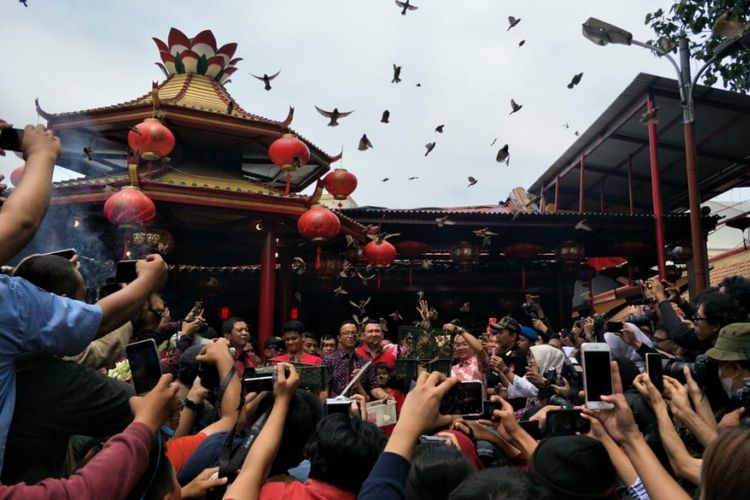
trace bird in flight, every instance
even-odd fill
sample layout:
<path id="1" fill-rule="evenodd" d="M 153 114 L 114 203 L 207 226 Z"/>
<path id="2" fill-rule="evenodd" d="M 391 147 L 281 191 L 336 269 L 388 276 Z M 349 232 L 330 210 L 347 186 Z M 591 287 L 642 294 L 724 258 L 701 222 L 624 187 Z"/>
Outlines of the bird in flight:
<path id="1" fill-rule="evenodd" d="M 470 312 L 470 302 L 465 302 L 459 309 L 459 311 L 463 313 L 467 313 Z"/>
<path id="2" fill-rule="evenodd" d="M 588 224 L 586 219 L 584 219 L 578 222 L 577 222 L 574 228 L 576 230 L 581 230 L 590 232 L 594 229 Z"/>
<path id="3" fill-rule="evenodd" d="M 509 26 L 507 30 L 505 31 L 508 31 L 517 25 L 521 20 L 521 18 L 516 18 L 512 16 L 509 16 L 508 18 Z"/>
<path id="4" fill-rule="evenodd" d="M 358 148 L 360 151 L 364 151 L 368 149 L 373 148 L 373 146 L 371 142 L 366 135 L 364 133 L 359 142 Z"/>
<path id="5" fill-rule="evenodd" d="M 390 180 L 388 179 L 390 178 L 386 177 L 382 179 L 381 178 L 381 182 L 386 182 Z"/>
<path id="6" fill-rule="evenodd" d="M 514 99 L 511 99 L 511 102 L 510 102 L 512 110 L 510 114 L 512 114 L 519 111 L 523 106 L 516 103 Z"/>
<path id="7" fill-rule="evenodd" d="M 474 185 L 478 182 L 478 180 L 472 176 L 468 176 L 467 181 L 468 179 L 468 186 L 466 187 L 470 187 Z"/>
<path id="8" fill-rule="evenodd" d="M 447 216 L 443 217 L 435 218 L 435 221 L 438 227 L 442 227 L 446 225 L 455 225 L 454 221 L 449 220 L 449 216 Z"/>
<path id="9" fill-rule="evenodd" d="M 344 286 L 340 286 L 333 290 L 335 296 L 345 295 L 349 293 L 342 287 Z"/>
<path id="10" fill-rule="evenodd" d="M 583 73 L 582 72 L 574 75 L 571 80 L 567 85 L 567 89 L 572 89 L 577 85 L 579 84 L 583 75 Z"/>
<path id="11" fill-rule="evenodd" d="M 500 163 L 504 161 L 506 162 L 506 165 L 509 165 L 509 145 L 505 144 L 498 152 L 496 157 L 496 161 Z"/>
<path id="12" fill-rule="evenodd" d="M 400 75 L 402 68 L 402 66 L 398 66 L 395 64 L 393 64 L 393 78 L 391 82 L 392 83 L 400 83 L 401 81 Z"/>
<path id="13" fill-rule="evenodd" d="M 389 110 L 385 110 L 382 115 L 381 119 L 381 123 L 389 123 L 389 120 L 390 114 Z"/>
<path id="14" fill-rule="evenodd" d="M 654 109 L 650 111 L 647 111 L 642 114 L 640 118 L 640 123 L 643 125 L 647 125 L 650 123 L 654 123 L 654 125 L 658 125 L 658 107 L 654 107 Z"/>
<path id="15" fill-rule="evenodd" d="M 442 133 L 445 125 L 443 123 L 435 128 L 435 132 Z"/>
<path id="16" fill-rule="evenodd" d="M 521 47 L 525 44 L 526 40 L 521 40 L 518 44 L 519 49 Z"/>
<path id="17" fill-rule="evenodd" d="M 409 182 L 410 181 L 415 180 L 420 178 L 417 176 L 411 176 L 413 177 L 408 177 Z"/>
<path id="18" fill-rule="evenodd" d="M 281 70 L 278 71 L 278 72 L 270 76 L 269 75 L 264 73 L 263 76 L 258 76 L 251 73 L 249 74 L 255 78 L 264 82 L 265 86 L 265 90 L 270 91 L 272 87 L 271 86 L 270 82 L 279 75 Z"/>
<path id="19" fill-rule="evenodd" d="M 351 114 L 354 110 L 347 112 L 341 112 L 336 108 L 329 112 L 322 109 L 316 106 L 315 105 L 316 110 L 322 115 L 330 119 L 328 126 L 334 127 L 339 125 L 338 119 L 345 117 Z"/>
<path id="20" fill-rule="evenodd" d="M 497 142 L 497 138 L 494 138 L 490 145 L 490 147 L 495 146 L 493 145 Z"/>
<path id="21" fill-rule="evenodd" d="M 407 0 L 404 2 L 397 0 L 395 0 L 396 5 L 397 5 L 402 8 L 401 14 L 405 16 L 407 12 L 407 10 L 411 10 L 411 11 L 419 9 L 418 8 L 418 7 L 410 4 L 410 0 Z"/>
<path id="22" fill-rule="evenodd" d="M 435 142 L 430 142 L 425 145 L 426 148 L 425 157 L 435 148 L 436 144 Z"/>

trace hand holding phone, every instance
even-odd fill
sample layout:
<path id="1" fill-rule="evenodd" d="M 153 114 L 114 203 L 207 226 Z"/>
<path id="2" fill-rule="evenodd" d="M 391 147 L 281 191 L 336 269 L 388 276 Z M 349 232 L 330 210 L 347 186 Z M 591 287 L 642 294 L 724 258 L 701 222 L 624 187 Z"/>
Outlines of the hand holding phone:
<path id="1" fill-rule="evenodd" d="M 650 380 L 659 392 L 663 394 L 664 388 L 663 370 L 662 363 L 662 356 L 658 353 L 646 353 L 646 369 Z"/>
<path id="2" fill-rule="evenodd" d="M 116 265 L 115 281 L 118 283 L 130 283 L 138 277 L 136 269 L 137 260 L 120 260 Z"/>
<path id="3" fill-rule="evenodd" d="M 563 409 L 549 411 L 546 416 L 546 421 L 543 433 L 544 437 L 563 436 L 581 434 L 587 433 L 590 429 L 590 422 L 582 417 L 580 409 Z"/>
<path id="4" fill-rule="evenodd" d="M 444 415 L 449 415 L 469 417 L 480 417 L 484 412 L 484 389 L 481 381 L 477 380 L 472 380 L 468 381 L 462 381 L 450 389 L 443 397 L 441 403 L 439 412 Z"/>
<path id="5" fill-rule="evenodd" d="M 131 343 L 126 346 L 126 352 L 130 367 L 134 386 L 137 394 L 143 394 L 155 387 L 162 375 L 162 371 L 156 344 L 152 338 L 147 340 Z"/>
<path id="6" fill-rule="evenodd" d="M 585 398 L 586 406 L 591 409 L 612 409 L 615 407 L 610 403 L 601 400 L 601 395 L 613 395 L 613 385 L 611 371 L 611 359 L 609 346 L 605 343 L 583 343 L 581 347 L 583 363 L 583 373 Z"/>
<path id="7" fill-rule="evenodd" d="M 74 248 L 69 248 L 61 250 L 45 253 L 41 255 L 51 255 L 60 256 L 68 260 L 72 259 L 73 257 L 77 255 L 77 250 Z"/>

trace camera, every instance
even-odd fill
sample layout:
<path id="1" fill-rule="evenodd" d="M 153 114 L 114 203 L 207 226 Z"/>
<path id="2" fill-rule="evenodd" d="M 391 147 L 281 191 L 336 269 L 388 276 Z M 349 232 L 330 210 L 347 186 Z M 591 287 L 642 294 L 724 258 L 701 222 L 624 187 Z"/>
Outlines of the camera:
<path id="1" fill-rule="evenodd" d="M 644 310 L 643 314 L 631 314 L 625 317 L 623 321 L 628 322 L 634 324 L 639 327 L 644 326 L 650 326 L 657 321 L 657 316 L 654 310 L 649 308 Z"/>
<path id="2" fill-rule="evenodd" d="M 538 319 L 538 317 L 536 313 L 533 308 L 533 304 L 526 302 L 528 303 L 525 303 L 521 304 L 521 308 L 525 315 L 530 319 Z"/>
<path id="3" fill-rule="evenodd" d="M 731 406 L 735 408 L 745 408 L 745 413 L 743 414 L 747 417 L 750 413 L 750 381 L 745 381 L 744 386 L 738 389 L 732 394 L 731 399 Z"/>
<path id="4" fill-rule="evenodd" d="M 550 368 L 543 373 L 543 378 L 547 384 L 554 385 L 552 384 L 556 385 L 558 382 L 559 377 L 555 368 Z"/>
<path id="5" fill-rule="evenodd" d="M 663 374 L 674 378 L 684 383 L 685 379 L 683 368 L 688 365 L 691 375 L 699 386 L 704 387 L 706 384 L 710 370 L 716 371 L 717 367 L 715 362 L 710 358 L 704 354 L 697 355 L 695 361 L 691 363 L 673 359 L 661 359 Z"/>

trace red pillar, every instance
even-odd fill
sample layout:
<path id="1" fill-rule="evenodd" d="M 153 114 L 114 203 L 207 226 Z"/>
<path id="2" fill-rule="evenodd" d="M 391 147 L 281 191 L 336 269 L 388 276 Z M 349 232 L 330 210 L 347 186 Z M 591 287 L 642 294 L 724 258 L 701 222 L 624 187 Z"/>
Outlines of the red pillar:
<path id="1" fill-rule="evenodd" d="M 652 200 L 655 222 L 657 261 L 660 279 L 665 279 L 666 273 L 665 266 L 664 233 L 660 179 L 656 125 L 653 120 L 648 122 L 649 149 L 651 173 Z M 653 98 L 649 96 L 646 103 L 647 109 L 650 113 L 654 108 Z"/>
<path id="2" fill-rule="evenodd" d="M 276 253 L 275 234 L 273 224 L 267 222 L 264 226 L 261 238 L 260 274 L 259 285 L 259 303 L 258 336 L 259 348 L 261 357 L 265 360 L 264 352 L 263 348 L 267 339 L 273 335 L 274 319 L 275 282 L 276 262 L 275 251 Z"/>
<path id="3" fill-rule="evenodd" d="M 580 160 L 579 181 L 579 213 L 583 213 L 585 206 L 585 198 L 584 196 L 585 192 L 584 188 L 585 166 L 584 157 L 582 156 Z"/>
<path id="4" fill-rule="evenodd" d="M 277 313 L 277 320 L 282 323 L 290 319 L 290 311 L 293 285 L 292 280 L 292 259 L 288 252 L 279 252 L 279 262 L 280 268 L 278 293 L 279 303 L 279 307 Z"/>
<path id="5" fill-rule="evenodd" d="M 704 240 L 700 212 L 700 192 L 698 184 L 694 122 L 684 122 L 684 134 L 686 149 L 686 161 L 691 233 L 691 244 L 693 256 L 693 269 L 695 293 L 700 293 L 706 286 L 708 277 L 706 272 Z"/>

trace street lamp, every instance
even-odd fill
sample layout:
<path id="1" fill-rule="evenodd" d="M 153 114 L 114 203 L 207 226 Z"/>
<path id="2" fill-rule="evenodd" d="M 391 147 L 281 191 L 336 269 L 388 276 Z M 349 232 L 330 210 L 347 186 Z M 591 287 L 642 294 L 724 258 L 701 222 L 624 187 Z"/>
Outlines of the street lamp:
<path id="1" fill-rule="evenodd" d="M 635 40 L 630 32 L 618 27 L 594 18 L 589 18 L 582 26 L 582 35 L 597 45 L 603 46 L 611 43 L 643 47 L 668 60 L 676 71 L 682 107 L 686 162 L 692 249 L 694 264 L 695 290 L 697 293 L 703 290 L 706 284 L 705 258 L 700 213 L 700 200 L 696 166 L 696 149 L 694 131 L 694 113 L 693 90 L 700 75 L 713 63 L 733 54 L 742 48 L 750 48 L 750 31 L 725 41 L 717 48 L 716 52 L 698 71 L 694 79 L 690 77 L 690 56 L 687 38 L 682 32 L 678 43 L 680 62 L 679 66 L 669 53 L 657 47 Z"/>

